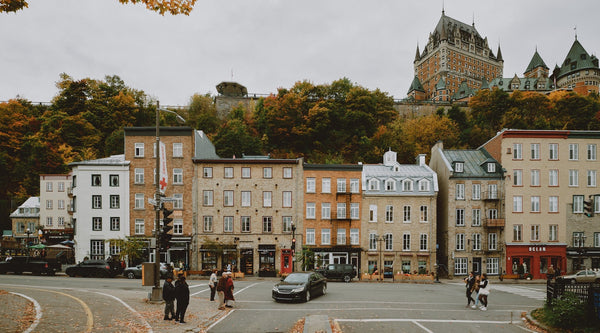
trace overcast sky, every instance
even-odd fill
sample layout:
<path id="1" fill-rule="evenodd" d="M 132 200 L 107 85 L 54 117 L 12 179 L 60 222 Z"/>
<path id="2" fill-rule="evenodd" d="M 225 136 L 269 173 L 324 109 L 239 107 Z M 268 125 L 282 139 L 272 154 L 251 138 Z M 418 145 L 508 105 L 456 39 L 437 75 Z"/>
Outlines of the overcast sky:
<path id="1" fill-rule="evenodd" d="M 396 98 L 404 98 L 414 75 L 413 62 L 417 44 L 423 48 L 440 18 L 443 5 L 447 16 L 475 26 L 481 35 L 486 38 L 495 54 L 499 43 L 505 63 L 503 77 L 522 76 L 536 49 L 550 69 L 564 60 L 576 36 L 588 53 L 596 55 L 600 52 L 600 0 L 559 1 L 551 0 L 515 0 L 493 1 L 469 0 L 425 0 L 415 1 L 393 0 L 198 0 L 190 16 L 163 16 L 145 9 L 144 5 L 122 5 L 116 0 L 29 0 L 29 8 L 14 14 L 0 14 L 0 102 L 19 96 L 35 102 L 49 102 L 59 92 L 55 85 L 61 72 L 78 80 L 84 78 L 104 79 L 105 75 L 118 75 L 132 88 L 142 90 L 165 105 L 187 105 L 193 93 L 216 93 L 216 85 L 223 81 L 236 81 L 247 87 L 249 93 L 265 94 L 275 93 L 279 87 L 288 88 L 298 81 L 307 80 L 315 84 L 326 84 L 343 77 L 371 90 L 378 88 Z"/>

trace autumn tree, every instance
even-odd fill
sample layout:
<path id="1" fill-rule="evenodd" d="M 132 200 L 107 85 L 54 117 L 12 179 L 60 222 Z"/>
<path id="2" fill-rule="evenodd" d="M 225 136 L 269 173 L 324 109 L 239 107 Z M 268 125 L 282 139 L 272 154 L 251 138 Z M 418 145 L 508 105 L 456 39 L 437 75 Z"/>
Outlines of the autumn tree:
<path id="1" fill-rule="evenodd" d="M 117 0 L 121 3 L 126 4 L 130 3 L 134 4 L 141 3 L 145 5 L 148 10 L 157 12 L 161 15 L 168 13 L 175 15 L 182 14 L 189 15 L 193 8 L 197 0 Z M 29 3 L 25 0 L 0 0 L 0 12 L 15 12 L 29 7 Z"/>
<path id="2" fill-rule="evenodd" d="M 459 139 L 457 126 L 453 121 L 446 117 L 441 117 L 437 115 L 430 115 L 418 118 L 410 119 L 401 124 L 402 133 L 406 137 L 406 141 L 414 145 L 414 156 L 421 154 L 429 154 L 434 144 L 438 141 L 443 140 L 445 146 L 454 147 L 457 145 Z"/>
<path id="3" fill-rule="evenodd" d="M 206 133 L 215 133 L 220 124 L 220 120 L 217 116 L 216 106 L 212 97 L 210 94 L 201 95 L 199 94 L 194 94 L 190 99 L 186 117 L 187 122 L 191 127 L 202 130 Z"/>
<path id="4" fill-rule="evenodd" d="M 256 155 L 261 154 L 261 146 L 260 141 L 254 130 L 250 124 L 250 115 L 241 104 L 230 112 L 225 123 L 221 126 L 212 140 L 216 150 L 217 155 L 227 158 L 235 157 L 242 157 L 242 155 Z"/>

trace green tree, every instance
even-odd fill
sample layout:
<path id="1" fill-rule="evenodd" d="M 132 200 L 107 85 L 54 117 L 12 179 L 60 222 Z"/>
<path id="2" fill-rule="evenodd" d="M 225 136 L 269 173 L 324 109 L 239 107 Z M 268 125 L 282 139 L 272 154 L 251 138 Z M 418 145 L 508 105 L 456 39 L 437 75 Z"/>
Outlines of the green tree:
<path id="1" fill-rule="evenodd" d="M 145 248 L 147 247 L 147 243 L 145 239 L 134 237 L 128 237 L 125 239 L 120 238 L 116 239 L 111 239 L 107 240 L 108 243 L 119 248 L 120 251 L 118 256 L 119 260 L 125 260 L 131 263 L 137 264 L 142 257 L 143 257 Z"/>
<path id="2" fill-rule="evenodd" d="M 188 106 L 186 119 L 189 124 L 196 129 L 200 129 L 209 134 L 215 133 L 220 124 L 220 120 L 218 119 L 216 107 L 213 99 L 210 94 L 201 95 L 199 94 L 194 94 L 190 99 L 189 108 Z"/>

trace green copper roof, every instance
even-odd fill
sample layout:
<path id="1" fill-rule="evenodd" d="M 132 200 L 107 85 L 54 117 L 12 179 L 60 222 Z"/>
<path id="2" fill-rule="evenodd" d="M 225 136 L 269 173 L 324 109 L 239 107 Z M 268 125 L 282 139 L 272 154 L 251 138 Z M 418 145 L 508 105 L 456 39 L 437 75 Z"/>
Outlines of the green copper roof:
<path id="1" fill-rule="evenodd" d="M 576 39 L 573 44 L 561 66 L 560 71 L 558 75 L 559 79 L 561 77 L 583 69 L 598 69 L 598 59 L 594 56 L 590 56 L 577 39 Z"/>
<path id="2" fill-rule="evenodd" d="M 412 91 L 418 91 L 425 92 L 425 91 L 420 81 L 417 76 L 415 76 L 412 82 L 408 92 L 409 93 Z"/>
<path id="3" fill-rule="evenodd" d="M 538 50 L 536 50 L 525 72 L 526 73 L 527 73 L 538 67 L 542 67 L 546 69 L 549 69 L 537 51 Z"/>
<path id="4" fill-rule="evenodd" d="M 446 89 L 446 83 L 444 79 L 445 78 L 440 78 L 440 79 L 436 85 L 436 90 L 441 90 Z"/>

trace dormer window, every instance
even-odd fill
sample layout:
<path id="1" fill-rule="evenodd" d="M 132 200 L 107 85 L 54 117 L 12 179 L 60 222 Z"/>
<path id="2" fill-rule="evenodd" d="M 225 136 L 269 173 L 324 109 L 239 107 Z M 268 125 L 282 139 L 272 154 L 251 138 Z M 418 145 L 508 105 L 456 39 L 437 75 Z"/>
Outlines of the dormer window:
<path id="1" fill-rule="evenodd" d="M 396 187 L 395 181 L 393 179 L 389 179 L 385 181 L 385 190 L 388 191 L 395 191 Z"/>
<path id="2" fill-rule="evenodd" d="M 487 163 L 487 172 L 490 173 L 495 173 L 496 171 L 496 167 L 495 163 Z"/>
<path id="3" fill-rule="evenodd" d="M 430 189 L 430 184 L 429 180 L 425 179 L 423 179 L 418 182 L 419 190 L 420 191 L 429 191 Z"/>
<path id="4" fill-rule="evenodd" d="M 402 182 L 402 189 L 404 192 L 408 192 L 413 191 L 413 181 L 408 179 Z"/>
<path id="5" fill-rule="evenodd" d="M 462 162 L 455 162 L 455 166 L 454 171 L 458 173 L 460 173 L 464 172 L 464 163 Z"/>
<path id="6" fill-rule="evenodd" d="M 369 190 L 373 190 L 375 191 L 379 190 L 379 181 L 376 179 L 370 179 L 368 182 L 368 188 Z"/>

